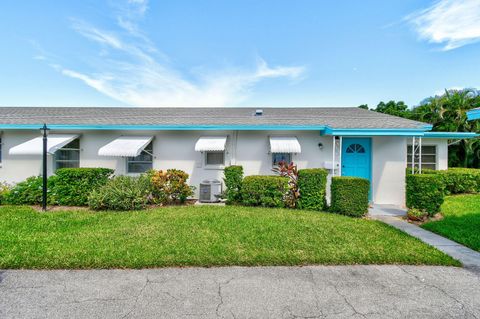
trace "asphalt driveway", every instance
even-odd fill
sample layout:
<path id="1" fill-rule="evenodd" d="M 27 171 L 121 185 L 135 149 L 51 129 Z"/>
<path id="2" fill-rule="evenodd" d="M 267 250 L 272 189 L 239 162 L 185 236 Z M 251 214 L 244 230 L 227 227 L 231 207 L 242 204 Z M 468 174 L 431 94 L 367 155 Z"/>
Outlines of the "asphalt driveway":
<path id="1" fill-rule="evenodd" d="M 465 269 L 449 267 L 382 266 L 313 266 L 309 267 L 258 267 L 201 268 L 133 270 L 42 271 L 20 270 L 0 272 L 0 318 L 228 318 L 441 318 L 445 317 L 464 318 L 480 318 L 480 273 Z"/>

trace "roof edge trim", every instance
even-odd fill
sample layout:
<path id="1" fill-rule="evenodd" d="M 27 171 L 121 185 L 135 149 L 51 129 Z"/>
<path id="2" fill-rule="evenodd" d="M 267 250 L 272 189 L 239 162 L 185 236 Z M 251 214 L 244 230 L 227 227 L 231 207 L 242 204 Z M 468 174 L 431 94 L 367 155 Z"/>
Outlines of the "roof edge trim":
<path id="1" fill-rule="evenodd" d="M 467 111 L 467 119 L 470 121 L 475 120 L 479 120 L 480 118 L 480 109 L 472 109 L 474 110 Z"/>

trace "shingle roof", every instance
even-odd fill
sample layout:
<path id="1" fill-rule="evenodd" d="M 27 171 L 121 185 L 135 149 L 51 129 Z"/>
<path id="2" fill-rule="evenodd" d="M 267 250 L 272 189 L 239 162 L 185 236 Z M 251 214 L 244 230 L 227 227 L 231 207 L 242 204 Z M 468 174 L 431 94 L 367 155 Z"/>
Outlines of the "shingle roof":
<path id="1" fill-rule="evenodd" d="M 220 126 L 224 125 L 235 126 L 266 126 L 328 126 L 333 129 L 342 128 L 348 129 L 352 128 L 405 129 L 421 129 L 425 127 L 425 123 L 418 122 L 358 108 L 309 107 L 289 108 L 252 108 L 242 107 L 206 108 L 202 107 L 188 108 L 152 108 L 130 107 L 0 107 L 0 125 L 12 125 L 41 124 L 46 123 L 50 125 L 144 125 L 169 126 Z M 263 109 L 263 115 L 255 116 L 255 109 Z"/>

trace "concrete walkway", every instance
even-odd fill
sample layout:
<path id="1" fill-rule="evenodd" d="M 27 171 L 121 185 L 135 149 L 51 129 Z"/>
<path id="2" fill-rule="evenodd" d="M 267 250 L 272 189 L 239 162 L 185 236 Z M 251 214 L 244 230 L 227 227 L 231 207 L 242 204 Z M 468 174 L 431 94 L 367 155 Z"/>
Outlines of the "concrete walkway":
<path id="1" fill-rule="evenodd" d="M 0 319 L 16 318 L 347 318 L 480 318 L 480 273 L 453 267 L 396 266 L 312 266 L 308 267 L 272 267 L 176 268 L 141 270 L 36 271 L 24 270 L 0 272 Z"/>
<path id="2" fill-rule="evenodd" d="M 402 218 L 389 215 L 380 215 L 371 215 L 372 218 L 382 221 L 410 235 L 419 239 L 458 260 L 466 267 L 480 270 L 480 253 L 473 250 L 458 243 L 421 228 L 402 219 Z"/>

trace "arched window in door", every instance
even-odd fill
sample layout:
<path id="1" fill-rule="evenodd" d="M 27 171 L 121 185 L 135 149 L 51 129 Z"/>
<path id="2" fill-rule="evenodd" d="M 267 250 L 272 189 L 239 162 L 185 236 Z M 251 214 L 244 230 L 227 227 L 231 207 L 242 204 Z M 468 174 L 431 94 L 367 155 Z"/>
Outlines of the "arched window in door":
<path id="1" fill-rule="evenodd" d="M 365 149 L 362 145 L 358 144 L 350 144 L 346 150 L 346 153 L 365 153 Z"/>

